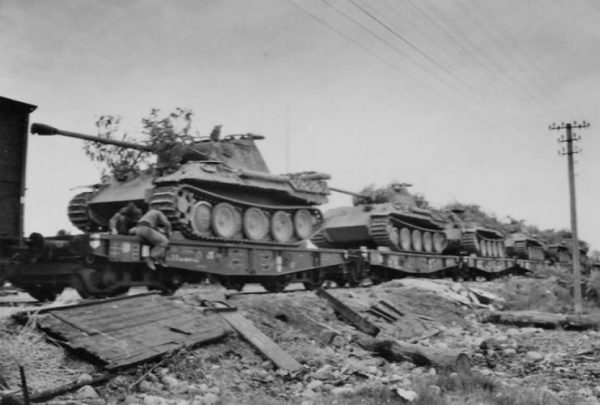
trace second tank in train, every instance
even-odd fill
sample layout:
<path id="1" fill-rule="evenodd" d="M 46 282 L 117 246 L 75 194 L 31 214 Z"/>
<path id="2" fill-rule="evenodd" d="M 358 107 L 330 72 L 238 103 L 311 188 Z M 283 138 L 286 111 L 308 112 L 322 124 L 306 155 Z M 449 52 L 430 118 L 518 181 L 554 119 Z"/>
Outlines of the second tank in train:
<path id="1" fill-rule="evenodd" d="M 409 184 L 395 183 L 387 188 L 386 202 L 375 202 L 371 197 L 332 188 L 332 190 L 354 195 L 354 205 L 350 207 L 342 207 L 327 211 L 325 215 L 325 222 L 321 232 L 311 239 L 317 247 L 328 248 L 356 248 L 362 246 L 373 248 L 384 246 L 396 251 L 434 253 L 441 254 L 446 247 L 447 243 L 445 232 L 446 220 L 428 210 L 417 207 L 415 199 L 408 191 Z"/>

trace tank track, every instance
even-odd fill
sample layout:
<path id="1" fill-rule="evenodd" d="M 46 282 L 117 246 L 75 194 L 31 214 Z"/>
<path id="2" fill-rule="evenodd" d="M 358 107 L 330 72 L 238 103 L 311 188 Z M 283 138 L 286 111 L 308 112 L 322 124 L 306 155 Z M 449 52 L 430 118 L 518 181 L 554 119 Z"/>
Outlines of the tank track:
<path id="1" fill-rule="evenodd" d="M 372 217 L 370 228 L 370 233 L 371 237 L 377 246 L 384 246 L 396 251 L 419 252 L 433 254 L 439 254 L 443 253 L 434 251 L 430 252 L 426 252 L 423 248 L 419 251 L 413 249 L 411 244 L 411 250 L 406 250 L 401 247 L 399 231 L 402 228 L 408 228 L 411 232 L 414 230 L 418 230 L 422 232 L 428 232 L 432 235 L 439 233 L 445 236 L 442 229 L 420 227 L 403 221 L 397 218 L 390 216 L 385 215 L 381 216 Z M 390 231 L 391 227 L 398 230 L 397 239 L 396 241 L 391 238 L 396 238 Z"/>
<path id="2" fill-rule="evenodd" d="M 479 257 L 494 258 L 501 258 L 506 257 L 505 247 L 503 239 L 491 238 L 486 238 L 475 232 L 464 232 L 461 238 L 461 248 L 469 254 L 474 254 Z M 483 243 L 487 244 L 485 248 L 483 247 Z"/>
<path id="3" fill-rule="evenodd" d="M 316 247 L 325 249 L 334 248 L 334 246 L 327 241 L 322 231 L 319 231 L 318 233 L 313 236 L 310 240 Z"/>
<path id="4" fill-rule="evenodd" d="M 282 243 L 272 240 L 255 240 L 244 238 L 223 238 L 216 235 L 199 235 L 193 232 L 191 225 L 182 219 L 179 214 L 178 205 L 178 195 L 183 190 L 192 193 L 196 201 L 205 201 L 213 205 L 222 202 L 227 202 L 233 205 L 237 208 L 245 209 L 253 207 L 259 208 L 268 213 L 271 213 L 279 210 L 290 213 L 296 210 L 304 209 L 310 212 L 317 220 L 314 229 L 317 230 L 321 228 L 323 220 L 320 210 L 309 206 L 291 206 L 287 205 L 279 206 L 272 206 L 256 204 L 238 200 L 219 195 L 188 184 L 171 185 L 157 186 L 154 190 L 150 202 L 150 206 L 158 209 L 164 213 L 170 221 L 174 230 L 179 230 L 185 238 L 193 240 L 199 240 L 230 243 L 240 243 L 292 247 L 300 246 L 304 240 L 296 240 L 286 243 Z"/>
<path id="5" fill-rule="evenodd" d="M 88 192 L 83 192 L 76 195 L 71 199 L 68 205 L 68 217 L 72 224 L 81 231 L 86 232 L 95 230 L 99 227 L 91 218 L 89 214 L 88 201 L 94 192 L 86 191 Z"/>

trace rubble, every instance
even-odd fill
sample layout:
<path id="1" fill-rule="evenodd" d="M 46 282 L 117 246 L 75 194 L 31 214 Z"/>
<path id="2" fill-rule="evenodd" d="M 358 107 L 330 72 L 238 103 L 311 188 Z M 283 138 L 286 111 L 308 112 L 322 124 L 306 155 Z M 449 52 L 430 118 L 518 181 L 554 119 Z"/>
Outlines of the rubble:
<path id="1" fill-rule="evenodd" d="M 140 366 L 112 377 L 109 382 L 92 383 L 97 373 L 77 366 L 67 380 L 90 386 L 99 397 L 88 400 L 100 404 L 164 404 L 191 405 L 229 403 L 309 404 L 342 403 L 350 398 L 370 398 L 377 394 L 394 401 L 415 402 L 414 395 L 436 398 L 445 395 L 448 385 L 459 386 L 455 381 L 472 381 L 476 384 L 488 384 L 488 380 L 505 387 L 499 393 L 546 386 L 548 403 L 576 396 L 590 403 L 600 398 L 599 376 L 600 348 L 595 345 L 600 333 L 593 330 L 575 332 L 528 327 L 520 328 L 498 324 L 480 322 L 479 305 L 467 305 L 426 290 L 417 289 L 404 280 L 353 290 L 335 289 L 328 292 L 380 330 L 376 340 L 403 345 L 412 340 L 427 353 L 453 353 L 454 367 L 439 367 L 431 362 L 391 361 L 359 345 L 363 339 L 373 339 L 339 317 L 330 303 L 307 291 L 265 295 L 235 295 L 229 301 L 248 321 L 302 365 L 296 373 L 277 367 L 246 341 L 233 334 L 221 341 L 179 352 L 158 362 Z M 183 289 L 177 298 L 201 309 L 194 297 L 202 297 L 208 286 Z M 58 405 L 83 402 L 77 387 L 54 401 Z M 398 319 L 390 322 L 365 312 L 374 304 Z M 502 281 L 477 285 L 482 290 L 489 286 L 492 295 Z M 458 361 L 460 352 L 468 354 L 467 362 Z M 440 281 L 444 289 L 456 283 Z M 36 394 L 36 379 L 30 378 Z M 463 287 L 449 287 L 455 292 Z M 381 302 L 388 302 L 397 312 Z M 429 280 L 426 286 L 438 282 Z"/>

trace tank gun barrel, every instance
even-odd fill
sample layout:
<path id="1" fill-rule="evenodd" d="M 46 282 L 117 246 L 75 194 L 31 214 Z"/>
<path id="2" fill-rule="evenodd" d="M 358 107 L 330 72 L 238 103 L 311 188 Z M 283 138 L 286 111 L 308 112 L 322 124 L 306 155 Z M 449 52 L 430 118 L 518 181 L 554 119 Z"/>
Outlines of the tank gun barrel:
<path id="1" fill-rule="evenodd" d="M 329 187 L 329 190 L 340 193 L 348 195 L 359 198 L 365 198 L 366 196 L 362 194 L 349 191 L 346 190 L 333 187 Z"/>
<path id="2" fill-rule="evenodd" d="M 89 141 L 112 145 L 130 149 L 134 149 L 147 152 L 152 152 L 151 148 L 145 145 L 110 139 L 68 131 L 62 130 L 45 124 L 37 123 L 33 123 L 31 127 L 31 133 L 45 136 L 60 135 L 73 138 L 81 139 Z"/>

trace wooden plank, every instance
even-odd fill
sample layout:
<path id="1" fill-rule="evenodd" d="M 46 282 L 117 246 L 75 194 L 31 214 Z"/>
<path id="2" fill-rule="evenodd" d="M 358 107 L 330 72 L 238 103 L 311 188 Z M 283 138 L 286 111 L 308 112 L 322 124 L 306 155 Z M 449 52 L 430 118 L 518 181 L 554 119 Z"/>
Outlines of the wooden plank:
<path id="1" fill-rule="evenodd" d="M 366 319 L 320 287 L 316 292 L 317 295 L 327 300 L 341 317 L 361 331 L 371 336 L 376 336 L 380 332 L 379 328 L 371 323 Z"/>
<path id="2" fill-rule="evenodd" d="M 301 364 L 293 358 L 273 341 L 263 333 L 250 321 L 237 312 L 217 312 L 224 319 L 249 342 L 276 365 L 280 368 L 293 372 L 302 369 Z"/>

